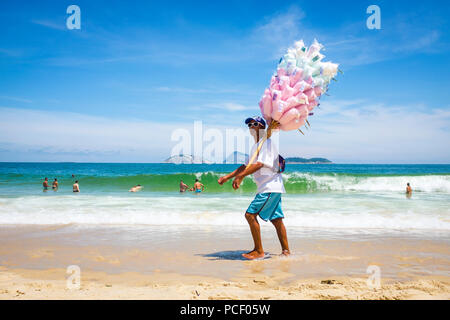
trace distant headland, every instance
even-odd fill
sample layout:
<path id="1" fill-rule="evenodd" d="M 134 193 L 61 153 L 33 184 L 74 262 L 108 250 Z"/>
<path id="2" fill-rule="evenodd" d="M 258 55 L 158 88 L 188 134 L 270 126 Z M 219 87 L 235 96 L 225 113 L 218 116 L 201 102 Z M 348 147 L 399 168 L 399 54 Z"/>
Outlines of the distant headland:
<path id="1" fill-rule="evenodd" d="M 291 164 L 332 164 L 333 162 L 325 158 L 311 158 L 293 157 L 288 157 L 286 158 L 285 159 L 286 163 Z"/>
<path id="2" fill-rule="evenodd" d="M 197 157 L 190 155 L 179 154 L 179 155 L 173 156 L 165 160 L 164 163 L 187 164 L 212 164 L 215 162 L 210 160 Z M 287 164 L 332 164 L 333 162 L 325 158 L 314 158 L 290 157 L 285 158 Z M 248 157 L 248 155 L 240 152 L 235 151 L 228 156 L 222 163 L 227 164 L 237 164 L 244 163 Z"/>

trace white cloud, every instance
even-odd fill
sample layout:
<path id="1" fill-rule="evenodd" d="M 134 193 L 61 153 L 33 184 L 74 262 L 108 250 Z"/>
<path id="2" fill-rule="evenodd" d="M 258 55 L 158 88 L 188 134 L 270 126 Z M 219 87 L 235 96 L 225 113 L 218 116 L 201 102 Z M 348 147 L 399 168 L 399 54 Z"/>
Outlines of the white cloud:
<path id="1" fill-rule="evenodd" d="M 173 123 L 169 124 L 159 123 L 148 121 L 111 119 L 66 112 L 55 112 L 19 109 L 0 108 L 0 143 L 3 149 L 9 150 L 11 154 L 18 153 L 43 153 L 49 155 L 70 154 L 76 159 L 83 158 L 83 154 L 97 155 L 101 158 L 103 154 L 119 154 L 122 160 L 147 157 L 154 161 L 168 153 L 166 148 L 170 143 L 170 132 L 180 124 Z M 108 161 L 104 158 L 98 161 Z"/>
<path id="2" fill-rule="evenodd" d="M 308 157 L 317 156 L 323 156 L 337 162 L 392 163 L 450 163 L 450 150 L 447 146 L 450 139 L 450 111 L 446 109 L 433 109 L 428 106 L 387 106 L 383 104 L 375 104 L 361 100 L 349 101 L 331 100 L 321 103 L 321 109 L 315 110 L 315 115 L 309 119 L 312 127 L 310 130 L 303 130 L 306 136 L 295 133 L 282 133 L 281 139 L 283 152 L 287 155 L 295 155 Z"/>
<path id="3" fill-rule="evenodd" d="M 56 112 L 0 107 L 0 156 L 2 161 L 81 161 L 104 162 L 160 162 L 169 157 L 173 147 L 178 143 L 171 140 L 171 135 L 177 129 L 185 129 L 192 133 L 190 137 L 194 137 L 193 126 L 195 121 L 199 119 L 183 122 L 162 123 L 132 119 L 113 119 L 105 117 L 99 117 L 67 112 Z M 203 134 L 208 129 L 218 129 L 225 138 L 225 129 L 248 130 L 243 126 L 239 127 L 227 126 L 216 120 L 211 122 L 211 125 L 203 124 Z M 205 142 L 204 147 L 209 143 Z"/>
<path id="4" fill-rule="evenodd" d="M 280 136 L 281 152 L 284 156 L 325 157 L 336 162 L 355 163 L 450 163 L 450 150 L 447 145 L 450 140 L 450 110 L 433 108 L 426 106 L 388 106 L 361 100 L 348 101 L 336 100 L 327 100 L 321 104 L 321 109 L 315 110 L 315 115 L 310 118 L 311 130 L 304 129 L 305 137 L 297 132 L 282 132 Z M 0 153 L 3 161 L 46 161 L 159 162 L 170 156 L 171 150 L 177 142 L 169 140 L 174 129 L 184 128 L 192 132 L 194 119 L 189 122 L 160 123 L 133 119 L 112 119 L 65 112 L 55 112 L 5 108 L 0 107 Z M 214 121 L 204 122 L 204 132 L 209 128 L 217 129 L 225 136 L 225 129 L 247 130 L 240 123 L 235 126 L 224 124 L 219 117 Z"/>
<path id="5" fill-rule="evenodd" d="M 421 18 L 420 23 L 411 23 L 416 17 L 414 12 L 382 19 L 382 30 L 368 30 L 365 26 L 365 19 L 356 18 L 354 23 L 347 23 L 340 27 L 335 27 L 331 30 L 325 30 L 319 23 L 315 28 L 307 27 L 304 22 L 309 18 L 305 12 L 296 5 L 262 18 L 259 23 L 246 30 L 238 37 L 221 30 L 195 29 L 199 26 L 192 27 L 195 31 L 195 38 L 187 37 L 181 41 L 175 41 L 156 30 L 151 30 L 143 34 L 143 30 L 128 30 L 124 33 L 116 33 L 92 25 L 91 30 L 78 34 L 101 44 L 96 58 L 82 56 L 52 57 L 45 60 L 47 64 L 59 66 L 74 66 L 104 63 L 148 63 L 180 67 L 195 64 L 237 63 L 247 61 L 255 62 L 272 60 L 276 62 L 286 49 L 297 40 L 304 39 L 307 44 L 316 38 L 325 45 L 326 53 L 330 59 L 347 67 L 370 64 L 382 61 L 400 58 L 413 53 L 437 52 L 447 45 L 441 40 L 440 25 L 431 18 Z M 51 28 L 63 30 L 66 26 L 43 20 L 34 20 L 33 23 Z M 215 40 L 202 46 L 194 45 L 198 40 L 210 38 Z"/>
<path id="6" fill-rule="evenodd" d="M 305 13 L 299 8 L 295 6 L 292 6 L 284 12 L 280 12 L 264 19 L 263 23 L 257 26 L 252 30 L 251 30 L 249 35 L 245 42 L 249 43 L 258 47 L 270 48 L 275 51 L 273 52 L 277 58 L 281 55 L 288 46 L 291 45 L 298 40 L 301 34 L 300 24 L 301 20 L 305 17 Z"/>
<path id="7" fill-rule="evenodd" d="M 199 88 L 177 87 L 167 87 L 161 86 L 163 87 L 156 87 L 151 89 L 150 91 L 167 92 L 178 93 L 191 93 L 195 94 L 202 93 L 214 94 L 233 93 L 238 93 L 239 91 L 238 89 L 216 88 Z M 149 91 L 148 89 L 136 89 L 136 91 Z"/>
<path id="8" fill-rule="evenodd" d="M 4 99 L 12 101 L 27 103 L 31 103 L 34 101 L 20 97 L 4 96 L 0 96 L 0 99 Z"/>
<path id="9" fill-rule="evenodd" d="M 253 106 L 248 106 L 237 103 L 231 102 L 221 102 L 223 103 L 219 103 L 213 104 L 213 103 L 205 105 L 206 108 L 213 108 L 220 109 L 226 111 L 238 111 L 253 110 L 257 110 L 257 107 Z"/>
<path id="10" fill-rule="evenodd" d="M 22 54 L 22 50 L 12 49 L 0 48 L 0 54 L 11 57 L 16 58 L 21 56 Z"/>
<path id="11" fill-rule="evenodd" d="M 49 20 L 33 20 L 31 21 L 34 25 L 35 24 L 49 28 L 56 30 L 60 30 L 62 31 L 67 30 L 67 28 L 65 24 L 65 22 L 63 19 L 61 23 L 57 23 Z"/>

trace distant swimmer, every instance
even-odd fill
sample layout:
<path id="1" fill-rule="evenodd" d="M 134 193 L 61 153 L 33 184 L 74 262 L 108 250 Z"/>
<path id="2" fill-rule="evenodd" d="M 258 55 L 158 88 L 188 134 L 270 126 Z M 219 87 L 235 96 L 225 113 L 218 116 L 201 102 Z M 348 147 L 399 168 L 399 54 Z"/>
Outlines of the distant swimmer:
<path id="1" fill-rule="evenodd" d="M 204 186 L 202 183 L 200 183 L 198 179 L 196 179 L 194 185 L 194 187 L 193 188 L 195 193 L 199 193 L 203 191 L 205 187 Z"/>
<path id="2" fill-rule="evenodd" d="M 55 178 L 53 184 L 52 183 L 52 188 L 55 192 L 58 188 L 58 183 L 57 178 Z"/>
<path id="3" fill-rule="evenodd" d="M 46 177 L 43 183 L 43 187 L 44 191 L 48 190 L 49 185 L 48 184 L 48 178 Z"/>
<path id="4" fill-rule="evenodd" d="M 138 185 L 135 186 L 130 189 L 129 192 L 137 192 L 141 190 L 142 188 L 142 186 L 138 184 Z"/>
<path id="5" fill-rule="evenodd" d="M 408 184 L 407 182 L 406 193 L 407 197 L 410 198 L 412 194 L 412 189 L 409 182 Z"/>
<path id="6" fill-rule="evenodd" d="M 180 189 L 180 193 L 182 193 L 189 189 L 189 186 L 184 183 L 183 180 L 180 180 L 180 186 L 179 184 Z"/>
<path id="7" fill-rule="evenodd" d="M 80 192 L 78 181 L 77 179 L 73 185 L 73 192 Z"/>

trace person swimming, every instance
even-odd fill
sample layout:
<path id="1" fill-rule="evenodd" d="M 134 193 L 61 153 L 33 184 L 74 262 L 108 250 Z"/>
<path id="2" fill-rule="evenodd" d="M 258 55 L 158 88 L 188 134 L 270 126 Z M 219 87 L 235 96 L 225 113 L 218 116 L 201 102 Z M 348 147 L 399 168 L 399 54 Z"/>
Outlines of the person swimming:
<path id="1" fill-rule="evenodd" d="M 186 190 L 190 190 L 188 185 L 187 185 L 182 181 L 184 180 L 180 180 L 180 186 L 179 184 L 180 192 L 181 193 L 182 193 L 186 191 Z"/>
<path id="2" fill-rule="evenodd" d="M 48 190 L 49 185 L 48 184 L 48 179 L 47 176 L 44 180 L 43 185 L 43 189 L 44 191 Z"/>
<path id="3" fill-rule="evenodd" d="M 55 178 L 53 184 L 52 183 L 52 188 L 55 192 L 58 188 L 58 183 L 57 178 Z"/>
<path id="4" fill-rule="evenodd" d="M 203 189 L 205 188 L 203 184 L 198 181 L 200 180 L 196 179 L 194 185 L 194 187 L 193 188 L 195 193 L 199 193 L 205 190 Z"/>
<path id="5" fill-rule="evenodd" d="M 77 179 L 73 185 L 73 192 L 80 192 L 78 181 Z"/>
<path id="6" fill-rule="evenodd" d="M 409 198 L 411 198 L 412 194 L 412 189 L 409 182 L 408 184 L 407 182 L 406 192 L 406 196 Z"/>
<path id="7" fill-rule="evenodd" d="M 130 189 L 129 192 L 137 192 L 141 190 L 142 188 L 143 187 L 139 184 L 135 186 Z"/>

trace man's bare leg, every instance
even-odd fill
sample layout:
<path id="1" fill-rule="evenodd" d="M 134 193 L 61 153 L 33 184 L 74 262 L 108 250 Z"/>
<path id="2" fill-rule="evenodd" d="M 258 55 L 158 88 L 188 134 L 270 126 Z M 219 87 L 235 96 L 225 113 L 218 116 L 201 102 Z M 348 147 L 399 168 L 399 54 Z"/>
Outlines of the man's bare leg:
<path id="1" fill-rule="evenodd" d="M 272 224 L 275 226 L 277 233 L 282 249 L 282 255 L 286 255 L 286 256 L 290 254 L 290 252 L 288 244 L 287 234 L 286 229 L 284 225 L 283 220 L 282 218 L 276 218 L 278 219 L 271 220 Z"/>
<path id="2" fill-rule="evenodd" d="M 264 257 L 264 251 L 262 245 L 259 222 L 257 220 L 257 214 L 254 214 L 246 213 L 245 216 L 249 225 L 254 243 L 254 250 L 248 253 L 246 253 L 242 254 L 243 257 L 252 260 L 250 259 L 255 259 Z"/>

